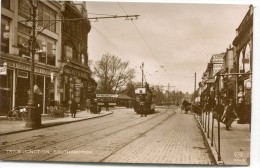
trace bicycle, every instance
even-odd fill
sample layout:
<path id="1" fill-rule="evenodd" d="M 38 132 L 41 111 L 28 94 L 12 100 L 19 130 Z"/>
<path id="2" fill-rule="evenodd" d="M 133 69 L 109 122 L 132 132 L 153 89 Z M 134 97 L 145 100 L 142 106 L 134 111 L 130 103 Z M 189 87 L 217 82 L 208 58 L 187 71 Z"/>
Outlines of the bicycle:
<path id="1" fill-rule="evenodd" d="M 28 115 L 27 106 L 17 106 L 19 107 L 15 107 L 7 113 L 7 118 L 10 120 L 12 120 L 12 118 L 15 120 L 20 120 L 27 121 L 28 117 Z"/>

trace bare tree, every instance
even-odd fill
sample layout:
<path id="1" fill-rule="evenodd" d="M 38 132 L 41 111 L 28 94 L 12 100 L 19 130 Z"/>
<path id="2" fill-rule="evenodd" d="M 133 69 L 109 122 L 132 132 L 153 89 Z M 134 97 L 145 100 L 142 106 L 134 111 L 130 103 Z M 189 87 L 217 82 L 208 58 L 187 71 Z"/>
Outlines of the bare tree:
<path id="1" fill-rule="evenodd" d="M 103 93 L 115 93 L 118 88 L 125 85 L 126 83 L 130 81 L 135 77 L 135 73 L 134 69 L 130 68 L 129 67 L 129 61 L 123 61 L 119 58 L 117 56 L 113 55 L 107 53 L 102 56 L 101 60 L 95 62 L 94 69 L 94 74 L 98 79 L 98 84 L 99 90 Z"/>

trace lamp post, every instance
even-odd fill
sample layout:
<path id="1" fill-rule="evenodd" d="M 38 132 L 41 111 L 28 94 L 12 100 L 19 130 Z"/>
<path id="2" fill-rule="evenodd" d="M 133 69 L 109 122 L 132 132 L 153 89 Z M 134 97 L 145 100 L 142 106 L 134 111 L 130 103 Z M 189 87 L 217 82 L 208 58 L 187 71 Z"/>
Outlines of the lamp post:
<path id="1" fill-rule="evenodd" d="M 30 4 L 32 7 L 32 33 L 30 38 L 28 42 L 29 44 L 29 48 L 31 56 L 31 63 L 30 82 L 30 86 L 28 102 L 28 119 L 25 125 L 25 127 L 32 128 L 37 128 L 41 127 L 41 113 L 35 109 L 34 87 L 34 59 L 36 51 L 36 13 L 37 8 L 36 3 L 33 3 L 33 0 L 30 0 Z"/>

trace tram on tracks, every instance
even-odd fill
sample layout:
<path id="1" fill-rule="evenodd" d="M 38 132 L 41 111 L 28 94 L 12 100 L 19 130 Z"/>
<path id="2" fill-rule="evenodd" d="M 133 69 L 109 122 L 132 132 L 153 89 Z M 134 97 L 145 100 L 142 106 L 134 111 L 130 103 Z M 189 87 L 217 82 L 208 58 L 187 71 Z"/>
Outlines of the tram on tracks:
<path id="1" fill-rule="evenodd" d="M 134 106 L 134 110 L 137 114 L 141 114 L 143 113 L 147 114 L 151 114 L 155 112 L 155 104 L 154 99 L 155 95 L 153 95 L 153 93 L 151 89 L 150 89 L 148 84 L 146 83 L 145 87 L 137 87 L 135 90 Z"/>

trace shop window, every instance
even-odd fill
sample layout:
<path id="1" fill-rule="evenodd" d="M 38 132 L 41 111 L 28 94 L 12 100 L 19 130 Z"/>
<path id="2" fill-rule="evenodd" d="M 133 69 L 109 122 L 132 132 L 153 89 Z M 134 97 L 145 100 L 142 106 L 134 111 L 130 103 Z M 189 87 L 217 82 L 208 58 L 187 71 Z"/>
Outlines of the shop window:
<path id="1" fill-rule="evenodd" d="M 46 93 L 45 97 L 46 95 L 45 102 L 46 106 L 55 106 L 54 97 L 54 92 L 55 94 L 54 89 L 54 82 L 51 82 L 51 78 L 50 77 L 46 77 L 45 84 L 45 95 Z"/>
<path id="2" fill-rule="evenodd" d="M 5 19 L 6 18 L 1 17 L 1 51 L 7 53 L 9 52 L 9 39 L 10 29 L 9 31 L 10 27 L 9 20 Z"/>
<path id="3" fill-rule="evenodd" d="M 0 75 L 0 115 L 6 115 L 9 110 L 11 110 L 12 106 L 12 102 L 13 88 L 13 71 L 11 70 L 7 70 L 7 75 Z"/>
<path id="4" fill-rule="evenodd" d="M 15 100 L 16 106 L 26 106 L 28 102 L 28 93 L 30 85 L 30 82 L 28 72 L 24 71 L 20 71 L 20 69 L 17 73 L 16 86 L 16 95 L 15 93 L 16 98 Z"/>

